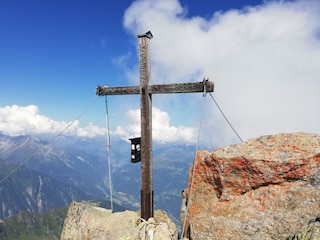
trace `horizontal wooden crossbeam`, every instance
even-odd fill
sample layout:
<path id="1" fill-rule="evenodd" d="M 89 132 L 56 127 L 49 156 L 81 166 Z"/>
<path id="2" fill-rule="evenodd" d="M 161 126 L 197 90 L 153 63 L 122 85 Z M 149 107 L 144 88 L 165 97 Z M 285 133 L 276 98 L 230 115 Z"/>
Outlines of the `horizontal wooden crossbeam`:
<path id="1" fill-rule="evenodd" d="M 181 93 L 189 93 L 204 92 L 204 90 L 207 92 L 213 92 L 214 90 L 214 83 L 211 81 L 206 80 L 202 82 L 188 83 L 178 83 L 170 84 L 150 85 L 149 88 L 149 93 L 152 94 L 160 94 Z M 140 86 L 115 87 L 110 87 L 106 85 L 102 86 L 98 86 L 96 89 L 96 95 L 100 96 L 109 95 L 123 95 L 136 94 L 140 94 Z"/>

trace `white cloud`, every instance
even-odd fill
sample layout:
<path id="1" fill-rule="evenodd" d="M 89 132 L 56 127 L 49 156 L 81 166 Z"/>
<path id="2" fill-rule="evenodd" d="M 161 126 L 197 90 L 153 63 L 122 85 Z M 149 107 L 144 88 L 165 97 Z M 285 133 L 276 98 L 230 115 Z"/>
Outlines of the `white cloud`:
<path id="1" fill-rule="evenodd" d="M 77 120 L 72 124 L 72 122 L 56 121 L 49 118 L 41 114 L 37 106 L 33 105 L 25 106 L 21 106 L 13 105 L 0 108 L 0 132 L 13 136 L 21 135 L 36 134 L 57 134 L 64 130 L 64 129 L 68 127 L 64 134 L 75 135 L 82 137 L 93 137 L 99 135 L 104 134 L 104 130 L 98 127 L 91 124 L 83 128 L 79 126 L 79 121 Z"/>
<path id="2" fill-rule="evenodd" d="M 80 137 L 91 138 L 98 136 L 104 135 L 106 134 L 106 130 L 105 129 L 98 126 L 92 124 L 92 123 L 88 123 L 90 124 L 82 128 L 80 127 L 76 129 L 76 135 Z"/>
<path id="3" fill-rule="evenodd" d="M 295 132 L 299 131 L 320 133 L 320 113 L 319 109 L 320 97 L 319 92 L 320 84 L 319 78 L 320 74 L 320 2 L 316 0 L 284 1 L 270 1 L 258 6 L 247 7 L 241 10 L 233 10 L 225 12 L 212 12 L 212 17 L 207 19 L 199 17 L 187 18 L 186 11 L 177 0 L 141 0 L 133 3 L 127 10 L 124 17 L 124 26 L 135 35 L 150 29 L 155 37 L 151 40 L 152 64 L 152 81 L 158 83 L 200 81 L 205 76 L 215 81 L 215 91 L 214 96 L 232 123 L 244 140 L 266 134 L 273 134 L 281 132 Z M 227 125 L 214 105 L 207 100 L 207 108 L 204 121 L 203 140 L 218 145 L 224 145 L 237 141 L 234 134 Z M 183 107 L 188 106 L 189 102 L 184 102 Z M 165 128 L 170 129 L 170 125 L 166 123 Z M 179 135 L 179 128 L 175 127 L 178 132 L 173 135 Z"/>
<path id="4" fill-rule="evenodd" d="M 153 107 L 152 112 L 152 137 L 154 141 L 162 143 L 168 143 L 177 142 L 185 144 L 195 143 L 196 136 L 198 131 L 194 128 L 183 126 L 172 126 L 170 122 L 170 118 L 167 112 L 161 111 L 160 109 Z M 141 136 L 140 115 L 140 109 L 128 111 L 126 115 L 126 120 L 128 123 L 125 127 L 121 126 L 118 126 L 115 131 L 114 134 L 124 139 L 127 139 Z"/>

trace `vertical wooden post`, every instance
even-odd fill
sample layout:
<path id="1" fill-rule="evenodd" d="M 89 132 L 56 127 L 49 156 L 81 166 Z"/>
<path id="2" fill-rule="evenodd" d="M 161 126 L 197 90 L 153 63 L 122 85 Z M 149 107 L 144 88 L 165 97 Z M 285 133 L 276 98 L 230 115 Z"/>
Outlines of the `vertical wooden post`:
<path id="1" fill-rule="evenodd" d="M 142 176 L 141 197 L 141 218 L 147 220 L 151 217 L 153 217 L 153 191 L 152 187 L 153 183 L 152 176 L 152 96 L 149 91 L 150 77 L 150 65 L 149 44 L 149 40 L 153 37 L 150 31 L 146 33 L 138 35 L 140 42 L 139 44 L 140 48 L 140 91 L 141 113 L 141 172 Z"/>

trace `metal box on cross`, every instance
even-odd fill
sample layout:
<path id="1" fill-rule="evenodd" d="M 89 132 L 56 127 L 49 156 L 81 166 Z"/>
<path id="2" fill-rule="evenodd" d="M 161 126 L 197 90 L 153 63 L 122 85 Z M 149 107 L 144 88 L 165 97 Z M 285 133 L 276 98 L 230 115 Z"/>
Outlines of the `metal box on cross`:
<path id="1" fill-rule="evenodd" d="M 129 139 L 131 142 L 131 161 L 132 163 L 136 163 L 141 161 L 141 137 L 137 137 L 139 138 L 133 138 Z"/>

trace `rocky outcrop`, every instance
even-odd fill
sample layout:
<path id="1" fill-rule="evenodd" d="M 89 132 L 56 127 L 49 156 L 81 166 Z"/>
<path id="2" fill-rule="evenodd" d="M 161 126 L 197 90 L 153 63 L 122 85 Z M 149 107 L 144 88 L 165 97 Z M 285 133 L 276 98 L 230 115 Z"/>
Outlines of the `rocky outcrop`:
<path id="1" fill-rule="evenodd" d="M 211 153 L 204 151 L 199 151 L 196 157 L 195 164 L 190 170 L 188 189 L 184 193 L 184 200 L 182 208 L 182 221 L 184 225 L 185 234 L 192 240 L 217 239 L 251 239 L 290 239 L 301 232 L 308 232 L 311 228 L 315 229 L 318 225 L 309 223 L 316 220 L 320 213 L 320 135 L 303 133 L 281 134 L 271 136 L 265 136 L 236 145 L 233 145 L 218 149 Z M 188 211 L 188 217 L 185 219 L 186 211 Z"/>
<path id="2" fill-rule="evenodd" d="M 138 212 L 128 211 L 113 213 L 109 210 L 95 206 L 91 204 L 87 203 L 72 202 L 68 210 L 67 216 L 65 220 L 61 237 L 61 240 L 101 240 L 105 239 L 112 240 L 141 240 L 139 239 L 148 240 L 172 240 L 178 238 L 177 230 L 175 225 L 168 217 L 164 211 L 158 210 L 154 211 L 154 218 L 151 218 L 147 221 L 140 219 Z"/>

